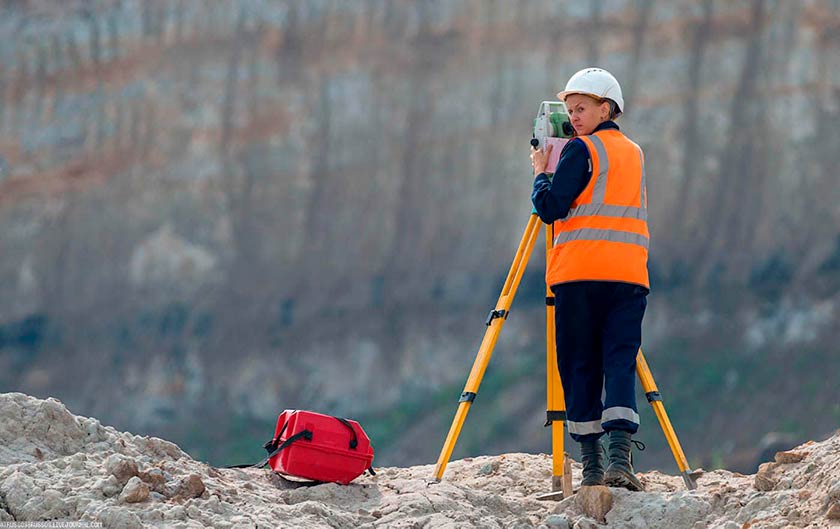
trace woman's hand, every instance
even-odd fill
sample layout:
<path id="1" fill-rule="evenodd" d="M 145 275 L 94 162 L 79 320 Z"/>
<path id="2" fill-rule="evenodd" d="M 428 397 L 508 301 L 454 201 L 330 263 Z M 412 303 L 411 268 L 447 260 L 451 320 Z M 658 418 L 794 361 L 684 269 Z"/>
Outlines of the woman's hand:
<path id="1" fill-rule="evenodd" d="M 545 151 L 531 147 L 531 153 L 530 155 L 532 166 L 534 170 L 534 176 L 546 172 L 546 168 L 551 152 L 553 145 L 549 143 L 546 147 Z"/>

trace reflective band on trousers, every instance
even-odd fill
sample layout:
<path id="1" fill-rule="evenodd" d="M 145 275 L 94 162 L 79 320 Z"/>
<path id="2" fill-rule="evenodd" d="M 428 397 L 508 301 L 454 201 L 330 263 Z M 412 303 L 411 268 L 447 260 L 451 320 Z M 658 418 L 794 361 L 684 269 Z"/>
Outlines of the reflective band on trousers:
<path id="1" fill-rule="evenodd" d="M 603 432 L 603 429 L 601 425 L 602 420 L 594 420 L 596 421 L 579 422 L 571 421 L 567 421 L 568 432 L 572 434 L 583 435 L 594 434 Z"/>
<path id="2" fill-rule="evenodd" d="M 615 218 L 623 218 L 647 220 L 646 209 L 632 206 L 620 206 L 601 204 L 596 204 L 588 203 L 570 209 L 565 220 L 567 220 L 573 216 L 599 216 Z"/>
<path id="3" fill-rule="evenodd" d="M 601 420 L 602 424 L 609 421 L 623 419 L 639 425 L 640 419 L 638 413 L 631 408 L 616 406 L 603 410 Z"/>
<path id="4" fill-rule="evenodd" d="M 604 423 L 615 420 L 626 420 L 639 425 L 640 419 L 639 414 L 630 408 L 617 406 L 604 409 L 600 420 L 589 421 L 583 422 L 567 421 L 567 425 L 569 433 L 580 435 L 596 434 L 604 431 L 602 425 Z"/>
<path id="5" fill-rule="evenodd" d="M 584 240 L 605 241 L 626 243 L 638 245 L 648 249 L 649 245 L 649 241 L 648 237 L 637 233 L 614 230 L 589 228 L 582 228 L 576 230 L 561 232 L 555 237 L 554 242 L 555 246 L 571 241 L 578 240 Z"/>

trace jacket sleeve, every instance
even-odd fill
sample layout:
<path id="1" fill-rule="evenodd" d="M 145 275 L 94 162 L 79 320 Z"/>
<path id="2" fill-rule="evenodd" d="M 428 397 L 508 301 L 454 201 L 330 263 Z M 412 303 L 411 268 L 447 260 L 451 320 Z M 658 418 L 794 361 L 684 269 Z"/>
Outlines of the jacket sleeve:
<path id="1" fill-rule="evenodd" d="M 531 198 L 535 209 L 542 221 L 547 224 L 566 217 L 573 201 L 585 188 L 591 177 L 588 151 L 582 141 L 575 139 L 565 144 L 552 179 L 544 173 L 539 174 L 535 179 Z"/>

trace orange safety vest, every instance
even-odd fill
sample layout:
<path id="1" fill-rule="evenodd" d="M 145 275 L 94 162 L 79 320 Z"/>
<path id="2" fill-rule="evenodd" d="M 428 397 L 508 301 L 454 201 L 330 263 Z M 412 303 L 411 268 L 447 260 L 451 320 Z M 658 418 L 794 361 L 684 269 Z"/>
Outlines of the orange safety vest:
<path id="1" fill-rule="evenodd" d="M 592 176 L 586 187 L 574 201 L 566 217 L 554 223 L 554 244 L 549 253 L 546 275 L 548 285 L 584 280 L 625 282 L 650 287 L 647 267 L 649 240 L 644 158 L 641 148 L 617 130 L 607 129 L 580 138 L 587 147 L 591 161 Z"/>

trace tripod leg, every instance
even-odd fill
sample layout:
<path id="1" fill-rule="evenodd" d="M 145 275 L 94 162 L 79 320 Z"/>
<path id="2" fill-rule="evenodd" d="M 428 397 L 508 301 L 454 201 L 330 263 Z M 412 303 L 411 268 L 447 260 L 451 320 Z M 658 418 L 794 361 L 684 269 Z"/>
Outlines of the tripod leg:
<path id="1" fill-rule="evenodd" d="M 692 476 L 688 462 L 665 410 L 661 395 L 658 390 L 652 375 L 645 359 L 641 347 L 637 355 L 636 370 L 648 401 L 652 406 L 684 480 L 688 490 L 696 490 L 696 484 Z"/>
<path id="2" fill-rule="evenodd" d="M 565 472 L 564 429 L 564 422 L 566 418 L 564 395 L 557 363 L 554 314 L 555 316 L 554 296 L 549 286 L 546 284 L 546 347 L 547 389 L 546 427 L 551 426 L 552 442 L 552 491 L 563 491 L 563 497 L 568 497 L 572 494 L 571 485 L 571 475 Z M 546 259 L 552 247 L 554 235 L 553 225 L 546 225 Z"/>
<path id="3" fill-rule="evenodd" d="M 509 313 L 510 307 L 539 233 L 539 217 L 534 213 L 530 217 L 496 306 L 486 321 L 487 328 L 467 382 L 459 400 L 459 405 L 435 468 L 433 479 L 437 481 L 441 479 L 451 455 L 470 407 L 476 396 L 480 383 L 488 364 L 502 327 Z"/>

